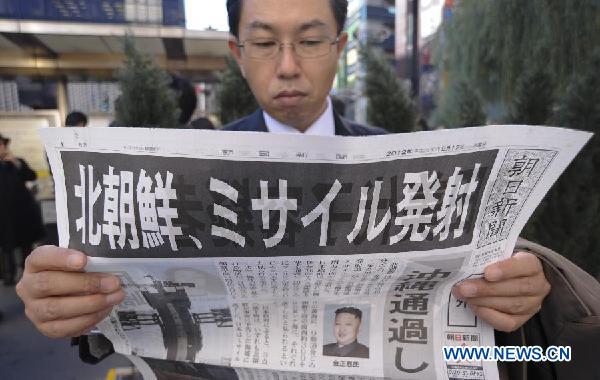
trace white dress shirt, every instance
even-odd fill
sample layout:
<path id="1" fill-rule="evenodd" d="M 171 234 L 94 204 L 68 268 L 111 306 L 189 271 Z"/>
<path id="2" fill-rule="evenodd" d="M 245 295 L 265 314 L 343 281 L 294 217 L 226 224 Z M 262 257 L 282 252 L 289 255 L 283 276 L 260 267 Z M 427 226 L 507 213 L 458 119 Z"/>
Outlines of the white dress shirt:
<path id="1" fill-rule="evenodd" d="M 335 124 L 333 110 L 331 101 L 329 97 L 327 97 L 327 106 L 325 111 L 321 115 L 303 134 L 307 135 L 335 136 Z M 269 132 L 274 133 L 302 133 L 293 127 L 282 123 L 273 118 L 264 111 L 263 112 L 266 125 Z"/>

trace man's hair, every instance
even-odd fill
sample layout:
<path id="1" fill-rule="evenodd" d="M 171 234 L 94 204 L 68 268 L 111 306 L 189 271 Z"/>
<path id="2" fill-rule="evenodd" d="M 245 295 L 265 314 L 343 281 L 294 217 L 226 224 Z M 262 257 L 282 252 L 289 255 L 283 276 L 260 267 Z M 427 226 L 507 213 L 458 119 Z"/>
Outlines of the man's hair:
<path id="1" fill-rule="evenodd" d="M 78 126 L 79 124 L 83 124 L 85 127 L 88 123 L 88 118 L 84 113 L 77 111 L 75 111 L 68 114 L 65 121 L 65 126 L 70 127 Z"/>
<path id="2" fill-rule="evenodd" d="M 343 308 L 338 308 L 335 312 L 336 318 L 338 314 L 345 313 L 354 315 L 357 318 L 362 321 L 362 312 L 360 309 L 353 307 L 341 307 Z"/>
<path id="3" fill-rule="evenodd" d="M 236 38 L 239 38 L 239 24 L 241 16 L 242 6 L 243 0 L 227 0 L 227 5 L 228 19 L 230 31 Z M 337 25 L 337 32 L 338 36 L 342 32 L 347 16 L 348 0 L 329 0 Z"/>

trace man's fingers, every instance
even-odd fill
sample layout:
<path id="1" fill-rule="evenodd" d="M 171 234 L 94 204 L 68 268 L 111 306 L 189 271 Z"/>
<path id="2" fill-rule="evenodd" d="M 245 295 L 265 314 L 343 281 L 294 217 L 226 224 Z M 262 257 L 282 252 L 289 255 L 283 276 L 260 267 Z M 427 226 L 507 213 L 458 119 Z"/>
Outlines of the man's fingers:
<path id="1" fill-rule="evenodd" d="M 510 315 L 520 315 L 529 316 L 539 311 L 541 305 L 541 301 L 539 297 L 479 297 L 477 298 L 472 298 L 468 299 L 468 304 L 474 306 L 490 308 Z"/>
<path id="2" fill-rule="evenodd" d="M 530 315 L 511 315 L 486 307 L 481 307 L 473 305 L 474 306 L 469 306 L 477 316 L 491 325 L 494 329 L 505 332 L 512 332 L 520 327 L 529 319 Z"/>
<path id="3" fill-rule="evenodd" d="M 540 260 L 533 254 L 525 252 L 518 252 L 510 258 L 491 264 L 485 268 L 484 276 L 486 280 L 493 282 L 522 277 L 533 276 L 538 273 L 542 273 L 543 269 Z"/>
<path id="4" fill-rule="evenodd" d="M 74 297 L 50 297 L 34 301 L 30 307 L 26 308 L 26 313 L 29 318 L 41 323 L 58 320 L 71 319 L 79 316 L 101 312 L 108 308 L 118 304 L 124 299 L 125 293 L 121 290 L 108 294 L 97 294 Z"/>
<path id="5" fill-rule="evenodd" d="M 81 252 L 70 249 L 51 246 L 43 246 L 35 249 L 27 258 L 25 264 L 25 271 L 31 273 L 35 273 L 48 270 L 67 271 L 81 271 L 84 267 L 87 261 L 87 257 Z"/>
<path id="6" fill-rule="evenodd" d="M 549 285 L 542 273 L 536 276 L 525 277 L 507 280 L 499 282 L 491 282 L 481 279 L 465 281 L 454 287 L 453 294 L 460 299 L 478 297 L 506 297 L 529 296 L 545 296 L 549 291 Z"/>
<path id="7" fill-rule="evenodd" d="M 107 274 L 82 272 L 87 262 L 87 257 L 81 252 L 69 249 L 50 246 L 45 246 L 35 249 L 27 259 L 23 277 L 15 289 L 24 302 L 26 315 L 44 335 L 53 338 L 61 338 L 79 335 L 93 327 L 108 315 L 114 306 L 123 300 L 125 294 L 120 289 L 120 282 L 117 276 Z"/>
<path id="8" fill-rule="evenodd" d="M 69 319 L 58 320 L 41 323 L 36 326 L 40 332 L 51 338 L 61 338 L 78 336 L 96 325 L 110 314 L 112 307 L 110 307 L 98 312 L 84 315 Z"/>
<path id="9" fill-rule="evenodd" d="M 19 291 L 27 293 L 27 296 L 34 298 L 42 298 L 52 296 L 77 295 L 81 294 L 110 293 L 114 292 L 120 288 L 120 283 L 118 277 L 109 274 L 97 273 L 85 273 L 46 271 L 30 274 L 22 280 L 23 285 Z"/>

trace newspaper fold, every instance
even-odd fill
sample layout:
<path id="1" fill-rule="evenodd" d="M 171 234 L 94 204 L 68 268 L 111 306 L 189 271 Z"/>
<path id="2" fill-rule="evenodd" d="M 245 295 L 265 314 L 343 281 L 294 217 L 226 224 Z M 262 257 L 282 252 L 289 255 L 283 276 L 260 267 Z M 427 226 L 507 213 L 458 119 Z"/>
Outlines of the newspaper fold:
<path id="1" fill-rule="evenodd" d="M 494 345 L 493 330 L 450 294 L 451 286 L 464 279 L 481 277 L 485 265 L 510 256 L 519 233 L 540 200 L 591 135 L 568 129 L 525 126 L 492 126 L 370 137 L 333 137 L 183 130 L 110 128 L 41 129 L 55 179 L 60 246 L 78 249 L 90 256 L 88 271 L 117 273 L 128 296 L 99 327 L 120 353 L 148 358 L 154 365 L 147 378 L 162 378 L 159 373 L 179 368 L 201 377 L 206 369 L 217 368 L 223 378 L 318 378 L 352 375 L 356 378 L 442 379 L 498 379 L 497 363 L 481 361 L 444 362 L 441 347 L 445 345 Z"/>

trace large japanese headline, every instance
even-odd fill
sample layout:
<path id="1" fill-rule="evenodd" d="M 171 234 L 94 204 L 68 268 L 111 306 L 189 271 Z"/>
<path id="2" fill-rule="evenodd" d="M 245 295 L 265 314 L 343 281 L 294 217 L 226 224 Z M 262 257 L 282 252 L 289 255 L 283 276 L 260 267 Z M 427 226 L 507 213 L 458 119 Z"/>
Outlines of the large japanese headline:
<path id="1" fill-rule="evenodd" d="M 60 152 L 65 172 L 69 217 L 70 247 L 83 250 L 91 256 L 116 257 L 176 257 L 333 255 L 416 251 L 461 246 L 470 243 L 484 188 L 498 150 L 444 156 L 357 164 L 260 162 L 149 156 L 69 151 Z"/>

